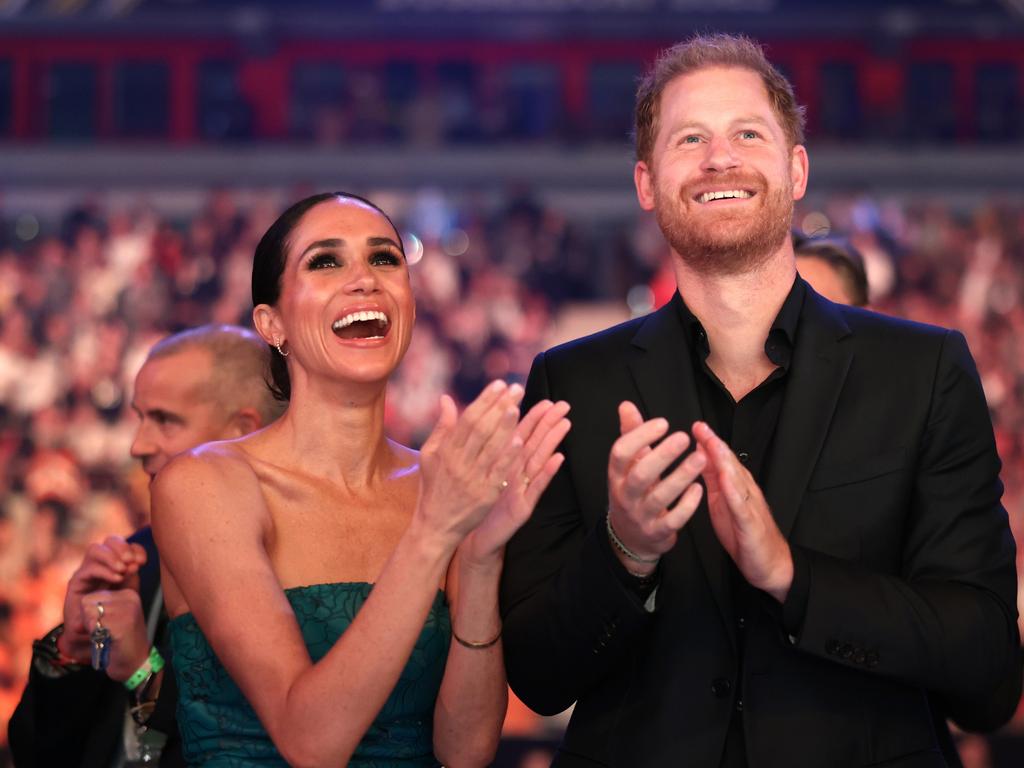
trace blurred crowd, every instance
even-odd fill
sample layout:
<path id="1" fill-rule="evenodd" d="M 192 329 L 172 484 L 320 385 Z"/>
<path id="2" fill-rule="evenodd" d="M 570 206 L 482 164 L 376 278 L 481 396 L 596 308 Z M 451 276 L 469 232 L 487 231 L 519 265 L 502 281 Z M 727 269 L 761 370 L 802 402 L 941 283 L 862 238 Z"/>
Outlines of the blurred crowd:
<path id="1" fill-rule="evenodd" d="M 126 207 L 88 200 L 56 217 L 0 214 L 0 722 L 0 739 L 25 681 L 33 641 L 59 622 L 65 584 L 87 544 L 109 533 L 126 534 L 147 520 L 147 480 L 128 455 L 136 420 L 131 408 L 131 384 L 149 345 L 166 333 L 209 322 L 250 323 L 249 268 L 256 241 L 286 203 L 303 192 L 280 190 L 257 194 L 216 189 L 203 196 L 190 216 L 168 214 L 140 200 Z M 432 427 L 439 395 L 448 390 L 467 403 L 490 378 L 524 379 L 534 354 L 551 343 L 558 321 L 582 307 L 606 306 L 608 318 L 646 311 L 665 298 L 665 248 L 652 218 L 626 213 L 619 221 L 571 219 L 527 190 L 510 190 L 498 199 L 451 199 L 432 189 L 400 194 L 364 192 L 396 216 L 412 269 L 419 310 L 412 346 L 389 392 L 389 431 L 398 440 L 418 445 Z M 1004 499 L 1018 543 L 1024 542 L 1024 204 L 1000 203 L 957 208 L 948 203 L 834 197 L 804 203 L 794 222 L 808 234 L 846 234 L 866 259 L 873 309 L 961 329 L 966 335 L 981 372 L 1003 462 Z M 509 734 L 532 735 L 545 725 L 515 709 L 508 720 Z"/>

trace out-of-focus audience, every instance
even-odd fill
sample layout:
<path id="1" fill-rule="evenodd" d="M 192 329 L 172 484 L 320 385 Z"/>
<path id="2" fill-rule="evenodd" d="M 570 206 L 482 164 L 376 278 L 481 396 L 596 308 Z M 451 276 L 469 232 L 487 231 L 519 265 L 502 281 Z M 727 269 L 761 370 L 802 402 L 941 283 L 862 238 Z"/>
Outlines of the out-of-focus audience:
<path id="1" fill-rule="evenodd" d="M 181 220 L 139 202 L 135 208 L 112 210 L 87 202 L 50 221 L 0 215 L 0 718 L 2 738 L 30 666 L 31 642 L 59 621 L 64 588 L 86 545 L 111 533 L 126 534 L 147 522 L 147 477 L 127 459 L 135 425 L 128 388 L 153 341 L 167 333 L 211 322 L 250 324 L 248 274 L 255 242 L 288 192 L 244 196 L 216 189 L 193 215 Z M 397 217 L 417 282 L 418 322 L 412 345 L 388 396 L 389 433 L 416 445 L 432 427 L 439 393 L 449 390 L 468 403 L 491 378 L 523 379 L 534 354 L 544 347 L 555 318 L 569 303 L 611 301 L 641 312 L 664 299 L 657 278 L 662 258 L 652 220 L 626 213 L 620 221 L 576 221 L 518 189 L 498 204 L 469 201 L 452 202 L 436 191 L 377 197 Z M 1018 543 L 1024 542 L 1024 204 L 998 203 L 963 209 L 944 203 L 831 198 L 816 209 L 809 203 L 795 220 L 819 235 L 825 222 L 861 255 L 872 309 L 958 328 L 967 335 L 988 397 L 1003 463 L 1004 499 Z M 541 727 L 528 713 L 512 711 L 509 726 L 519 735 Z"/>

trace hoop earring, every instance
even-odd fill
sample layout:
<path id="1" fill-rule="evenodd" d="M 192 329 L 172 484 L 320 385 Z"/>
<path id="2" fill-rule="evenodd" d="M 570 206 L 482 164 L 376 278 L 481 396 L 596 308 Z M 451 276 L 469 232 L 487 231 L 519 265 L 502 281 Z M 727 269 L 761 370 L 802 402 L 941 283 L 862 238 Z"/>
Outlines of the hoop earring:
<path id="1" fill-rule="evenodd" d="M 285 358 L 289 356 L 290 352 L 283 351 L 282 346 L 282 342 L 275 340 L 275 346 L 278 352 L 281 356 Z"/>

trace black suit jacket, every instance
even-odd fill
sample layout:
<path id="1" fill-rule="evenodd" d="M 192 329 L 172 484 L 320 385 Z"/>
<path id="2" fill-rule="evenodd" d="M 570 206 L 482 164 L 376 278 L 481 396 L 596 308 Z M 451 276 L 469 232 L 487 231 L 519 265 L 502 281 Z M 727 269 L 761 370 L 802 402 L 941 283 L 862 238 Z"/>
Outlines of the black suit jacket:
<path id="1" fill-rule="evenodd" d="M 16 768 L 108 768 L 121 750 L 125 710 L 130 697 L 122 684 L 88 667 L 55 679 L 46 678 L 32 665 L 26 688 L 9 724 L 10 746 Z M 183 768 L 185 764 L 181 754 L 180 738 L 175 718 L 177 696 L 169 646 L 157 643 L 166 663 L 157 706 L 149 721 L 150 726 L 169 736 L 160 761 L 161 768 Z M 156 596 L 160 576 L 159 559 L 150 528 L 146 526 L 128 540 L 141 544 L 147 552 L 147 562 L 140 571 L 140 594 L 143 610 L 147 615 Z M 157 627 L 157 639 L 161 638 L 165 618 Z"/>
<path id="2" fill-rule="evenodd" d="M 806 562 L 807 605 L 799 631 L 791 636 L 783 626 L 781 606 L 762 592 L 744 619 L 744 659 L 740 666 L 728 556 L 718 542 L 703 503 L 661 563 L 655 610 L 649 614 L 621 578 L 605 537 L 608 453 L 619 433 L 617 403 L 629 398 L 649 417 L 666 416 L 673 430 L 687 430 L 700 415 L 689 348 L 675 300 L 655 313 L 538 355 L 529 378 L 524 408 L 545 397 L 570 401 L 573 428 L 562 445 L 567 459 L 527 524 L 509 544 L 502 590 L 505 653 L 510 684 L 526 705 L 550 715 L 577 703 L 555 766 L 688 766 L 718 768 L 738 683 L 742 681 L 744 730 L 751 767 L 938 766 L 957 763 L 943 719 L 948 713 L 973 727 L 994 727 L 1010 717 L 1020 693 L 1020 659 L 1016 617 L 1015 547 L 1000 500 L 1002 488 L 990 419 L 973 361 L 961 334 L 833 304 L 807 289 L 772 453 L 766 458 L 764 491 L 780 529 Z"/>

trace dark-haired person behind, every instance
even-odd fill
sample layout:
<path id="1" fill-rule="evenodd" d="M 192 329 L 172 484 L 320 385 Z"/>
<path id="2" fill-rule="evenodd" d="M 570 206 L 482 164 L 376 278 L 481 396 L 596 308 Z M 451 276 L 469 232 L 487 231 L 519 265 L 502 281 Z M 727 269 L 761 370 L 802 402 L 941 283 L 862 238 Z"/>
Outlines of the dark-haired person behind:
<path id="1" fill-rule="evenodd" d="M 524 703 L 547 715 L 575 704 L 556 767 L 813 768 L 942 768 L 959 763 L 943 716 L 974 729 L 995 728 L 1011 716 L 1021 689 L 1014 545 L 1001 497 L 1000 463 L 981 383 L 962 334 L 826 301 L 798 276 L 790 232 L 794 202 L 806 192 L 809 164 L 802 138 L 802 114 L 789 84 L 747 38 L 713 34 L 666 50 L 639 88 L 636 112 L 637 159 L 634 175 L 640 205 L 654 213 L 671 250 L 678 291 L 670 303 L 649 315 L 542 353 L 533 364 L 524 404 L 552 396 L 572 403 L 575 427 L 562 445 L 565 462 L 528 522 L 509 544 L 502 594 L 509 681 Z"/>
<path id="2" fill-rule="evenodd" d="M 152 670 L 151 648 L 169 659 L 159 576 L 159 561 L 150 528 L 146 525 L 127 540 L 115 535 L 91 545 L 67 585 L 61 624 L 35 643 L 28 683 L 8 726 L 11 749 L 16 768 L 112 768 L 142 764 L 173 768 L 184 765 L 175 717 L 176 696 L 170 667 Z M 253 331 L 229 325 L 208 325 L 167 336 L 152 347 L 136 378 L 132 406 L 140 419 L 130 451 L 151 478 L 177 453 L 205 442 L 240 436 L 272 422 L 283 408 L 266 387 L 269 355 L 266 347 Z M 91 668 L 91 624 L 86 623 L 83 611 L 97 612 L 96 605 L 104 604 L 104 626 L 112 633 L 106 670 Z M 130 691 L 123 684 L 147 664 L 150 674 Z"/>
<path id="3" fill-rule="evenodd" d="M 179 720 L 187 762 L 192 765 L 399 766 L 486 765 L 496 750 L 507 697 L 496 596 L 505 542 L 531 514 L 534 503 L 561 463 L 554 449 L 568 431 L 567 404 L 541 401 L 520 421 L 521 387 L 493 381 L 460 415 L 452 399 L 443 396 L 439 422 L 419 453 L 390 441 L 383 432 L 386 385 L 409 345 L 415 313 L 407 261 L 395 226 L 375 204 L 351 195 L 336 193 L 313 196 L 293 205 L 269 228 L 256 249 L 253 268 L 254 322 L 260 334 L 275 350 L 274 382 L 289 406 L 276 424 L 252 436 L 205 446 L 178 458 L 161 472 L 154 485 L 153 529 L 160 549 L 179 697 Z"/>
<path id="4" fill-rule="evenodd" d="M 839 238 L 794 238 L 794 247 L 797 271 L 819 294 L 832 301 L 853 306 L 866 307 L 869 301 L 869 287 L 863 257 L 857 249 L 847 240 Z"/>

